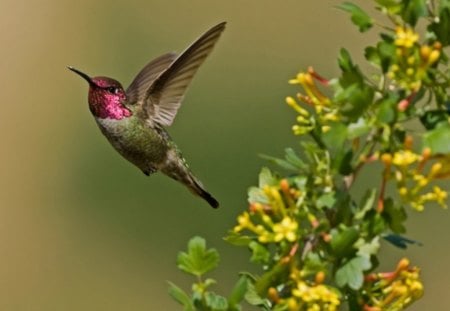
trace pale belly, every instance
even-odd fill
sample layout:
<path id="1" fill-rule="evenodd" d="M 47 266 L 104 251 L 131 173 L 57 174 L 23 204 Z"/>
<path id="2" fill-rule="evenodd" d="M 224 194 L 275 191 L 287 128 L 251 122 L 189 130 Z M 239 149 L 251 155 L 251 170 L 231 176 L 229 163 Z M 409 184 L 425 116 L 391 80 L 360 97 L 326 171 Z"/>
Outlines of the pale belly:
<path id="1" fill-rule="evenodd" d="M 167 156 L 167 152 L 169 148 L 166 140 L 162 138 L 160 134 L 154 130 L 147 127 L 138 120 L 130 118 L 120 120 L 104 119 L 97 119 L 97 122 L 102 132 L 107 138 L 114 148 L 126 159 L 141 169 L 144 173 L 148 174 L 152 173 L 160 168 Z"/>

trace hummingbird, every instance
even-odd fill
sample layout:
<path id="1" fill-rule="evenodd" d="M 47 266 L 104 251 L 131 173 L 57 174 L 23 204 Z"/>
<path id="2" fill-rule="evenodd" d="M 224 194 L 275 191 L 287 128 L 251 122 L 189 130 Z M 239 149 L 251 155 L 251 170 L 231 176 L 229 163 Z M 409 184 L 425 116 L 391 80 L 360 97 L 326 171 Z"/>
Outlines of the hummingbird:
<path id="1" fill-rule="evenodd" d="M 226 23 L 222 22 L 211 28 L 202 35 L 179 55 L 173 52 L 164 54 L 151 61 L 139 72 L 126 90 L 122 86 L 117 80 L 102 76 L 92 77 L 81 71 L 70 66 L 68 68 L 86 80 L 89 85 L 88 100 L 89 108 L 100 130 L 110 143 L 123 157 L 136 166 L 147 176 L 159 171 L 186 186 L 191 192 L 207 201 L 214 209 L 219 206 L 218 201 L 204 188 L 199 180 L 194 176 L 176 144 L 171 138 L 165 128 L 171 125 L 183 100 L 185 93 L 197 70 L 211 52 L 225 28 Z"/>

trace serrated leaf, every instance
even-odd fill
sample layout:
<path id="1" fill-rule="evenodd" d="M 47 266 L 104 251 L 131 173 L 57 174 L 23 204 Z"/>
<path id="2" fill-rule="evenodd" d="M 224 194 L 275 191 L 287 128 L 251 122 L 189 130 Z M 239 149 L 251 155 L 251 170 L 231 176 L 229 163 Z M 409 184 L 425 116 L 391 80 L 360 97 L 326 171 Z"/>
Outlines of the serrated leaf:
<path id="1" fill-rule="evenodd" d="M 431 110 L 433 111 L 428 111 L 423 114 L 420 118 L 421 123 L 422 123 L 427 130 L 431 130 L 437 127 L 445 124 L 448 123 L 449 114 L 450 113 L 444 110 Z"/>
<path id="2" fill-rule="evenodd" d="M 216 280 L 211 278 L 207 278 L 203 283 L 203 289 L 205 289 L 213 285 L 217 284 L 217 281 Z"/>
<path id="3" fill-rule="evenodd" d="M 355 246 L 358 250 L 357 254 L 358 256 L 370 258 L 372 255 L 376 255 L 380 248 L 379 236 L 375 236 L 370 242 L 367 242 L 363 239 L 362 238 L 358 240 L 355 244 Z"/>
<path id="4" fill-rule="evenodd" d="M 247 291 L 245 295 L 245 300 L 251 305 L 256 306 L 260 306 L 264 308 L 264 310 L 270 310 L 270 306 L 267 300 L 259 296 L 253 283 L 249 282 L 248 284 Z"/>
<path id="5" fill-rule="evenodd" d="M 283 168 L 284 169 L 293 171 L 297 171 L 298 169 L 297 167 L 288 161 L 286 160 L 275 157 L 270 156 L 261 154 L 260 157 L 273 163 Z"/>
<path id="6" fill-rule="evenodd" d="M 286 148 L 285 151 L 285 157 L 287 161 L 295 166 L 300 169 L 305 169 L 309 166 L 308 165 L 304 163 L 304 162 L 295 152 L 292 148 Z"/>
<path id="7" fill-rule="evenodd" d="M 212 292 L 206 292 L 204 296 L 205 298 L 206 305 L 212 309 L 212 310 L 219 311 L 224 311 L 228 309 L 228 302 L 226 298 L 222 296 L 216 294 Z"/>
<path id="8" fill-rule="evenodd" d="M 304 265 L 302 269 L 302 274 L 306 277 L 311 275 L 315 275 L 317 272 L 322 271 L 327 271 L 327 264 L 326 260 L 322 261 L 320 257 L 317 253 L 309 252 L 308 252 L 307 256 L 306 256 Z"/>
<path id="9" fill-rule="evenodd" d="M 338 230 L 334 230 L 331 232 L 332 238 L 330 244 L 336 257 L 341 258 L 351 255 L 355 251 L 354 244 L 357 240 L 359 236 L 359 232 L 356 228 L 352 227 L 348 227 L 341 225 Z"/>
<path id="10" fill-rule="evenodd" d="M 341 106 L 340 109 L 341 113 L 345 116 L 351 121 L 356 121 L 369 106 L 372 102 L 374 95 L 373 89 L 363 84 L 355 83 L 343 89 L 337 94 L 335 99 L 339 102 Z"/>
<path id="11" fill-rule="evenodd" d="M 359 118 L 356 122 L 350 123 L 347 128 L 348 138 L 350 140 L 360 137 L 366 134 L 370 131 L 371 127 L 367 122 L 365 118 Z"/>
<path id="12" fill-rule="evenodd" d="M 404 223 L 407 219 L 407 215 L 404 207 L 399 205 L 395 205 L 394 201 L 390 198 L 387 198 L 384 202 L 383 206 L 384 206 L 382 215 L 381 215 L 391 230 L 396 233 L 404 233 L 406 230 Z"/>
<path id="13" fill-rule="evenodd" d="M 237 306 L 239 305 L 246 295 L 249 282 L 248 278 L 244 275 L 239 278 L 239 279 L 233 288 L 231 293 L 228 299 L 228 302 L 231 308 L 238 310 Z"/>
<path id="14" fill-rule="evenodd" d="M 375 2 L 376 2 L 386 9 L 389 13 L 396 14 L 401 11 L 401 2 L 400 2 L 397 0 L 375 0 Z"/>
<path id="15" fill-rule="evenodd" d="M 363 84 L 364 78 L 362 73 L 357 65 L 354 65 L 349 52 L 346 49 L 342 48 L 338 59 L 338 64 L 342 71 L 342 75 L 339 79 L 339 83 L 344 89 L 354 84 L 361 85 Z"/>
<path id="16" fill-rule="evenodd" d="M 288 276 L 289 272 L 289 267 L 288 263 L 283 261 L 279 261 L 279 262 L 275 264 L 272 268 L 264 273 L 261 277 L 256 280 L 255 284 L 255 288 L 257 292 L 260 296 L 265 296 L 269 288 L 274 284 L 278 284 L 278 282 Z"/>
<path id="17" fill-rule="evenodd" d="M 358 207 L 358 211 L 355 214 L 355 220 L 359 220 L 363 219 L 367 212 L 373 209 L 374 204 L 376 197 L 376 193 L 377 193 L 376 189 L 369 189 L 364 196 L 361 201 Z"/>
<path id="18" fill-rule="evenodd" d="M 367 47 L 366 47 L 364 51 L 364 57 L 370 62 L 376 65 L 380 65 L 381 63 L 380 57 L 379 56 L 378 51 L 375 47 L 371 46 Z"/>
<path id="19" fill-rule="evenodd" d="M 430 148 L 433 154 L 446 154 L 450 153 L 450 125 L 447 121 L 447 124 L 443 124 L 430 131 L 427 131 L 423 136 L 423 148 Z"/>
<path id="20" fill-rule="evenodd" d="M 250 187 L 248 191 L 248 200 L 250 203 L 257 202 L 265 204 L 268 204 L 269 202 L 269 201 L 266 195 L 262 189 L 257 187 Z"/>
<path id="21" fill-rule="evenodd" d="M 428 15 L 428 9 L 427 11 L 426 1 L 422 0 L 403 0 L 402 2 L 404 6 L 403 9 L 402 16 L 404 20 L 412 26 L 416 25 L 418 20 L 420 17 L 424 17 Z"/>
<path id="22" fill-rule="evenodd" d="M 378 235 L 382 233 L 386 230 L 386 223 L 384 218 L 379 214 L 381 213 L 374 213 L 376 214 L 372 216 L 374 217 L 370 217 L 370 225 L 371 233 L 374 235 Z"/>
<path id="23" fill-rule="evenodd" d="M 384 124 L 389 124 L 393 123 L 396 119 L 397 115 L 397 110 L 396 106 L 398 101 L 398 96 L 396 95 L 390 95 L 389 97 L 385 98 L 383 98 L 377 102 L 378 108 L 377 117 L 377 121 L 381 124 L 386 123 Z"/>
<path id="24" fill-rule="evenodd" d="M 383 73 L 386 73 L 393 62 L 393 60 L 395 56 L 396 47 L 394 43 L 394 39 L 392 37 L 385 35 L 386 36 L 382 36 L 383 41 L 379 42 L 377 45 L 377 49 L 381 68 L 382 68 Z"/>
<path id="25" fill-rule="evenodd" d="M 358 6 L 354 4 L 349 2 L 346 2 L 342 4 L 337 7 L 339 8 L 350 13 L 352 22 L 357 26 L 358 26 L 360 32 L 364 32 L 371 28 L 373 24 L 373 21 L 371 17 L 363 10 Z"/>
<path id="26" fill-rule="evenodd" d="M 200 237 L 196 236 L 188 242 L 188 252 L 180 252 L 177 259 L 177 265 L 179 269 L 183 271 L 196 276 L 200 276 L 209 271 L 213 269 L 218 266 L 219 260 L 219 256 L 218 252 L 214 249 L 206 249 L 206 243 L 204 239 Z"/>
<path id="27" fill-rule="evenodd" d="M 343 148 L 341 152 L 337 153 L 332 159 L 332 166 L 333 168 L 337 168 L 339 173 L 344 176 L 346 176 L 352 173 L 353 171 L 352 162 L 354 153 L 353 153 L 352 149 L 348 149 L 346 152 L 344 148 Z"/>
<path id="28" fill-rule="evenodd" d="M 169 295 L 175 300 L 179 303 L 184 306 L 184 310 L 187 311 L 195 311 L 195 308 L 188 294 L 187 294 L 180 288 L 174 284 L 168 281 L 169 285 Z"/>
<path id="29" fill-rule="evenodd" d="M 270 253 L 267 249 L 266 247 L 255 241 L 253 241 L 248 245 L 252 252 L 252 255 L 250 259 L 251 262 L 265 264 L 270 260 Z"/>
<path id="30" fill-rule="evenodd" d="M 224 238 L 225 241 L 233 245 L 238 246 L 247 246 L 254 240 L 250 237 L 245 235 L 242 235 L 233 231 L 229 231 L 227 236 L 225 237 Z"/>
<path id="31" fill-rule="evenodd" d="M 364 278 L 364 271 L 371 269 L 371 263 L 369 258 L 359 256 L 352 259 L 345 264 L 337 270 L 335 277 L 336 282 L 339 287 L 343 287 L 347 285 L 354 290 L 358 290 L 362 287 Z"/>
<path id="32" fill-rule="evenodd" d="M 335 192 L 331 192 L 330 193 L 326 193 L 320 196 L 316 201 L 316 206 L 319 208 L 325 208 L 323 207 L 329 208 L 333 207 L 336 202 Z"/>
<path id="33" fill-rule="evenodd" d="M 273 176 L 271 170 L 265 167 L 263 167 L 259 175 L 259 187 L 262 188 L 267 185 L 268 186 L 273 186 L 278 184 L 278 180 Z"/>
<path id="34" fill-rule="evenodd" d="M 329 124 L 330 128 L 330 130 L 325 133 L 322 134 L 322 140 L 328 148 L 330 151 L 342 150 L 343 145 L 344 145 L 347 138 L 347 126 L 340 122 L 334 122 Z"/>

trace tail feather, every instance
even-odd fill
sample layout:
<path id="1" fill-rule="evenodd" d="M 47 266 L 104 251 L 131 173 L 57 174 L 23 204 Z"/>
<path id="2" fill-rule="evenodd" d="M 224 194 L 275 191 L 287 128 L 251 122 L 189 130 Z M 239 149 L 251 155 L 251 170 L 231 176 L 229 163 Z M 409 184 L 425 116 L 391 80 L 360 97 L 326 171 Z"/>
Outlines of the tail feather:
<path id="1" fill-rule="evenodd" d="M 177 164 L 177 165 L 165 167 L 162 168 L 161 171 L 168 176 L 182 183 L 187 186 L 190 191 L 194 194 L 199 196 L 209 203 L 209 205 L 214 208 L 219 208 L 219 203 L 210 193 L 205 190 L 200 181 L 197 180 L 187 167 L 183 165 Z"/>
<path id="2" fill-rule="evenodd" d="M 193 182 L 191 187 L 189 187 L 192 192 L 197 195 L 201 197 L 208 202 L 210 206 L 214 208 L 218 208 L 219 206 L 219 202 L 208 192 L 199 184 L 196 180 L 192 179 L 192 183 Z"/>

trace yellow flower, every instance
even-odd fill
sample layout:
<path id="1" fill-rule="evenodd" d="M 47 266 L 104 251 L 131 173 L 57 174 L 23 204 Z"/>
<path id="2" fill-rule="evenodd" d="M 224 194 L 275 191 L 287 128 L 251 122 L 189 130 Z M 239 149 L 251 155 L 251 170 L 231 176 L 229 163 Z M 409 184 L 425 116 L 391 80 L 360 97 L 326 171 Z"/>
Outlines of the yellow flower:
<path id="1" fill-rule="evenodd" d="M 309 285 L 305 282 L 301 280 L 297 282 L 297 287 L 292 290 L 292 296 L 299 298 L 301 302 L 306 304 L 308 310 L 323 310 L 332 311 L 336 310 L 340 303 L 339 295 L 334 291 L 326 286 L 321 284 L 317 285 Z"/>
<path id="2" fill-rule="evenodd" d="M 447 207 L 446 201 L 448 197 L 448 193 L 437 186 L 436 185 L 433 189 L 433 190 L 435 197 L 436 202 L 443 207 Z"/>
<path id="3" fill-rule="evenodd" d="M 275 242 L 279 242 L 284 239 L 290 242 L 292 242 L 296 241 L 297 237 L 297 233 L 296 232 L 298 228 L 298 223 L 290 218 L 290 217 L 285 216 L 280 223 L 278 223 L 273 226 L 273 230 L 275 234 L 274 238 Z"/>
<path id="4" fill-rule="evenodd" d="M 242 230 L 247 228 L 250 226 L 252 226 L 252 224 L 250 220 L 250 216 L 248 212 L 245 212 L 240 215 L 239 215 L 237 219 L 238 225 L 233 228 L 233 231 L 237 233 L 238 232 L 242 231 Z"/>
<path id="5" fill-rule="evenodd" d="M 397 166 L 407 166 L 419 160 L 419 156 L 409 150 L 404 150 L 395 153 L 393 159 L 392 158 L 392 163 Z"/>
<path id="6" fill-rule="evenodd" d="M 414 44 L 418 41 L 419 37 L 418 33 L 414 32 L 411 28 L 405 27 L 397 27 L 396 30 L 396 34 L 395 45 L 399 47 L 411 48 Z"/>

